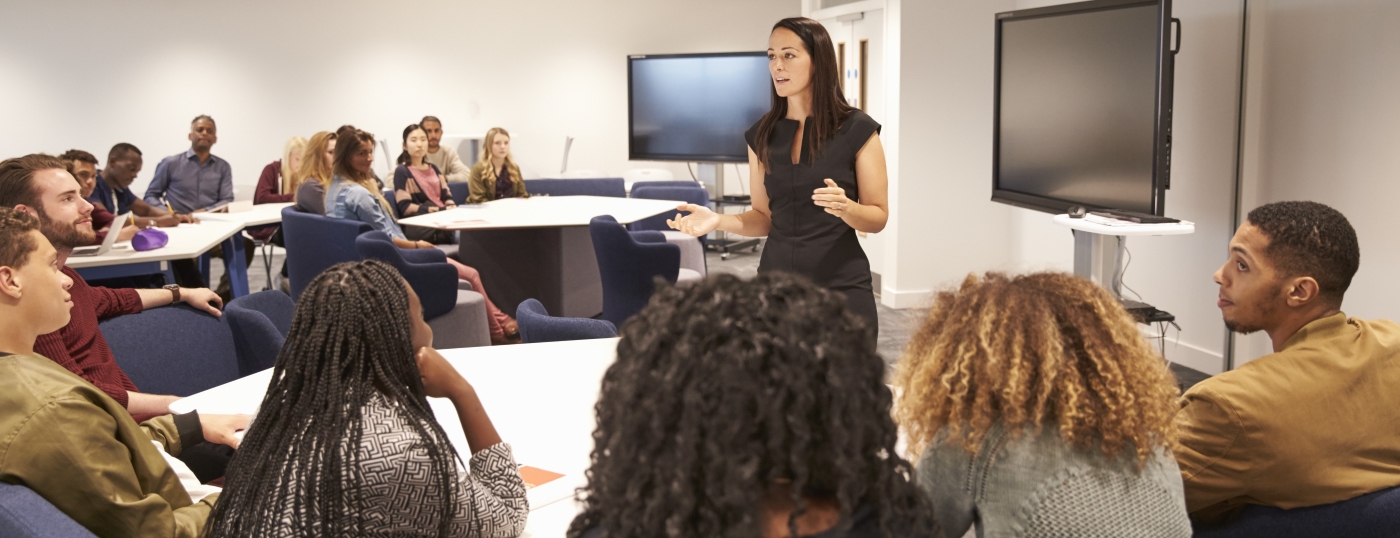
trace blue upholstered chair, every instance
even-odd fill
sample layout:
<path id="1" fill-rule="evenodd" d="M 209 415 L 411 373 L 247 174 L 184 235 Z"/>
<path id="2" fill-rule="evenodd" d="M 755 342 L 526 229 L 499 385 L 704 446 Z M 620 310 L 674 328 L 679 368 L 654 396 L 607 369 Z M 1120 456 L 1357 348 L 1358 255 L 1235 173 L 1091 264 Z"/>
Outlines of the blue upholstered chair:
<path id="1" fill-rule="evenodd" d="M 100 323 L 100 328 L 119 366 L 142 392 L 187 396 L 238 379 L 240 375 L 240 366 L 232 331 L 225 317 L 217 317 L 184 304 L 151 309 L 137 314 L 120 316 Z"/>
<path id="2" fill-rule="evenodd" d="M 1307 538 L 1325 536 L 1356 538 L 1388 538 L 1400 535 L 1400 485 L 1330 504 L 1286 510 L 1278 508 L 1248 504 L 1227 526 L 1210 529 L 1196 529 L 1195 538 Z"/>
<path id="3" fill-rule="evenodd" d="M 463 182 L 452 182 L 447 184 L 453 201 L 459 206 L 465 204 L 470 195 L 469 183 Z"/>
<path id="4" fill-rule="evenodd" d="M 437 249 L 403 250 L 395 246 L 388 235 L 378 231 L 372 231 L 361 235 L 354 241 L 362 258 L 380 260 L 395 267 L 419 297 L 424 318 L 434 330 L 434 346 L 443 349 L 491 345 L 484 296 L 470 288 L 470 283 L 459 280 L 456 268 L 446 261 L 446 255 Z"/>
<path id="5" fill-rule="evenodd" d="M 551 317 L 543 306 L 538 300 L 532 298 L 524 301 L 517 307 L 516 316 L 523 344 L 616 337 L 617 328 L 609 321 L 584 318 Z"/>
<path id="6" fill-rule="evenodd" d="M 288 295 L 278 290 L 269 290 L 234 299 L 227 304 L 224 313 L 234 337 L 234 342 L 239 362 L 240 375 L 245 376 L 274 366 L 278 355 L 291 325 L 295 304 Z"/>
<path id="7" fill-rule="evenodd" d="M 319 274 L 335 264 L 348 261 L 357 261 L 361 259 L 353 240 L 362 233 L 372 230 L 369 225 L 358 221 L 333 218 L 296 211 L 293 207 L 283 209 L 283 231 L 287 252 L 288 273 L 292 300 L 296 300 L 304 288 Z"/>
<path id="8" fill-rule="evenodd" d="M 590 220 L 590 232 L 603 288 L 603 318 L 619 327 L 646 304 L 654 290 L 654 279 L 660 277 L 671 283 L 698 280 L 701 276 L 694 271 L 680 268 L 681 251 L 679 247 L 667 243 L 663 234 L 657 231 L 629 232 L 610 215 L 602 215 Z"/>
<path id="9" fill-rule="evenodd" d="M 403 218 L 402 214 L 401 214 L 395 201 L 394 189 L 383 189 L 381 193 L 392 209 L 393 219 L 398 220 Z"/>
<path id="10" fill-rule="evenodd" d="M 59 510 L 46 500 L 27 487 L 0 482 L 0 536 L 11 538 L 97 538 L 92 533 Z"/>
<path id="11" fill-rule="evenodd" d="M 625 198 L 626 194 L 625 181 L 621 178 L 576 178 L 574 179 L 533 179 L 525 180 L 526 189 L 531 195 L 570 196 L 586 195 Z"/>

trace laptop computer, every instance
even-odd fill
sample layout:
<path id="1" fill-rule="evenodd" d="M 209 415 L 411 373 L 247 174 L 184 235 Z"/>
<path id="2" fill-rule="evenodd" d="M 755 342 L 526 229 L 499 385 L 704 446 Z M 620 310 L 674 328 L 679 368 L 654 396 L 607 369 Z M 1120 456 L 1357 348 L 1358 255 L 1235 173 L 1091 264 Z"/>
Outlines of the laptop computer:
<path id="1" fill-rule="evenodd" d="M 101 245 L 97 246 L 76 247 L 69 255 L 69 257 L 84 257 L 99 256 L 107 253 L 113 249 L 122 228 L 129 219 L 132 213 L 128 212 L 119 216 L 111 222 L 112 224 Z"/>

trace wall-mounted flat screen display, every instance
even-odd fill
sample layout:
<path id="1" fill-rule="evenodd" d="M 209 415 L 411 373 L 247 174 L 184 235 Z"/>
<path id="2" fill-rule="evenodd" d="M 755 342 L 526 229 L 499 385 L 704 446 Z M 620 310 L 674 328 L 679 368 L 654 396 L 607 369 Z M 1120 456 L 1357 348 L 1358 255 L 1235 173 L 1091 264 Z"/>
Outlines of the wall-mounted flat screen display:
<path id="1" fill-rule="evenodd" d="M 629 138 L 629 159 L 636 160 L 715 162 L 747 162 L 747 145 L 742 134 L 770 109 L 772 85 L 766 52 L 669 55 L 633 55 L 628 58 Z"/>

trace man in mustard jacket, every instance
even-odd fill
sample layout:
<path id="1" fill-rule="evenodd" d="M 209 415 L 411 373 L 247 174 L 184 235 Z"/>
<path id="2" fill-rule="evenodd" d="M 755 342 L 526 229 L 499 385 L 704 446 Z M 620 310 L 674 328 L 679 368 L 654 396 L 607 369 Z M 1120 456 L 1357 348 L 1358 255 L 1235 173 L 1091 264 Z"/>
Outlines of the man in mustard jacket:
<path id="1" fill-rule="evenodd" d="M 0 480 L 28 487 L 97 536 L 194 537 L 200 533 L 218 493 L 193 501 L 152 440 L 172 455 L 179 454 L 183 446 L 203 440 L 196 415 L 160 416 L 138 425 L 124 407 L 96 387 L 32 350 L 37 336 L 57 331 L 69 322 L 72 304 L 67 291 L 73 281 L 60 271 L 57 251 L 39 230 L 38 220 L 25 213 L 0 207 Z M 182 439 L 176 421 L 193 420 L 185 429 L 191 438 Z"/>
<path id="2" fill-rule="evenodd" d="M 1265 331 L 1272 340 L 1274 353 L 1197 384 L 1183 395 L 1176 419 L 1182 445 L 1178 455 L 1189 514 L 1197 524 L 1218 523 L 1247 503 L 1290 509 L 1325 504 L 1400 485 L 1400 326 L 1391 321 L 1349 318 L 1341 311 L 1342 299 L 1359 265 L 1359 247 L 1355 232 L 1343 214 L 1315 202 L 1279 202 L 1253 209 L 1229 243 L 1229 260 L 1213 275 L 1220 288 L 1218 304 L 1229 329 L 1241 333 Z"/>

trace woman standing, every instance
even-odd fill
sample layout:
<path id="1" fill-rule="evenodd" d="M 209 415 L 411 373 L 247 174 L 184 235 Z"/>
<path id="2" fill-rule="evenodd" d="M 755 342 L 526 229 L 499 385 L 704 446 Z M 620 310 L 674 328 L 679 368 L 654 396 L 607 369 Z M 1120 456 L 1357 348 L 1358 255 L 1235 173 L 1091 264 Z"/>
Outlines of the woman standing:
<path id="1" fill-rule="evenodd" d="M 528 194 L 519 168 L 515 163 L 510 153 L 510 135 L 505 129 L 497 127 L 487 131 L 482 144 L 488 149 L 471 169 L 468 180 L 470 193 L 467 203 L 478 204 L 503 198 L 518 197 L 527 198 Z"/>
<path id="2" fill-rule="evenodd" d="M 418 124 L 411 124 L 403 130 L 403 151 L 398 158 L 398 165 L 393 176 L 395 204 L 400 217 L 423 215 L 457 207 L 437 166 L 425 161 L 428 150 L 428 140 L 425 129 Z M 450 231 L 414 226 L 404 230 L 408 240 L 423 240 L 435 244 L 455 244 L 455 234 Z"/>
<path id="3" fill-rule="evenodd" d="M 325 195 L 325 213 L 327 217 L 355 220 L 368 224 L 374 229 L 390 236 L 397 247 L 404 249 L 434 248 L 430 242 L 408 240 L 399 225 L 393 218 L 390 207 L 377 188 L 371 170 L 374 148 L 374 138 L 369 132 L 353 129 L 340 132 L 334 158 L 333 177 Z M 485 288 L 477 270 L 449 257 L 446 261 L 454 266 L 460 279 L 470 282 L 473 290 L 485 297 L 488 327 L 493 345 L 520 343 L 517 321 L 494 306 Z"/>
<path id="4" fill-rule="evenodd" d="M 865 113 L 848 105 L 840 88 L 834 47 L 822 24 L 808 18 L 791 18 L 778 21 L 770 35 L 768 52 L 772 89 L 772 109 L 744 134 L 748 144 L 751 175 L 752 209 L 741 214 L 719 214 L 691 203 L 678 208 L 691 214 L 668 221 L 671 227 L 698 237 L 716 229 L 749 237 L 769 237 L 760 261 L 759 272 L 786 271 L 798 273 L 845 297 L 849 308 L 865 320 L 870 329 L 878 333 L 878 318 L 873 294 L 869 264 L 855 232 L 881 232 L 888 218 L 886 160 L 878 134 L 881 126 Z"/>

